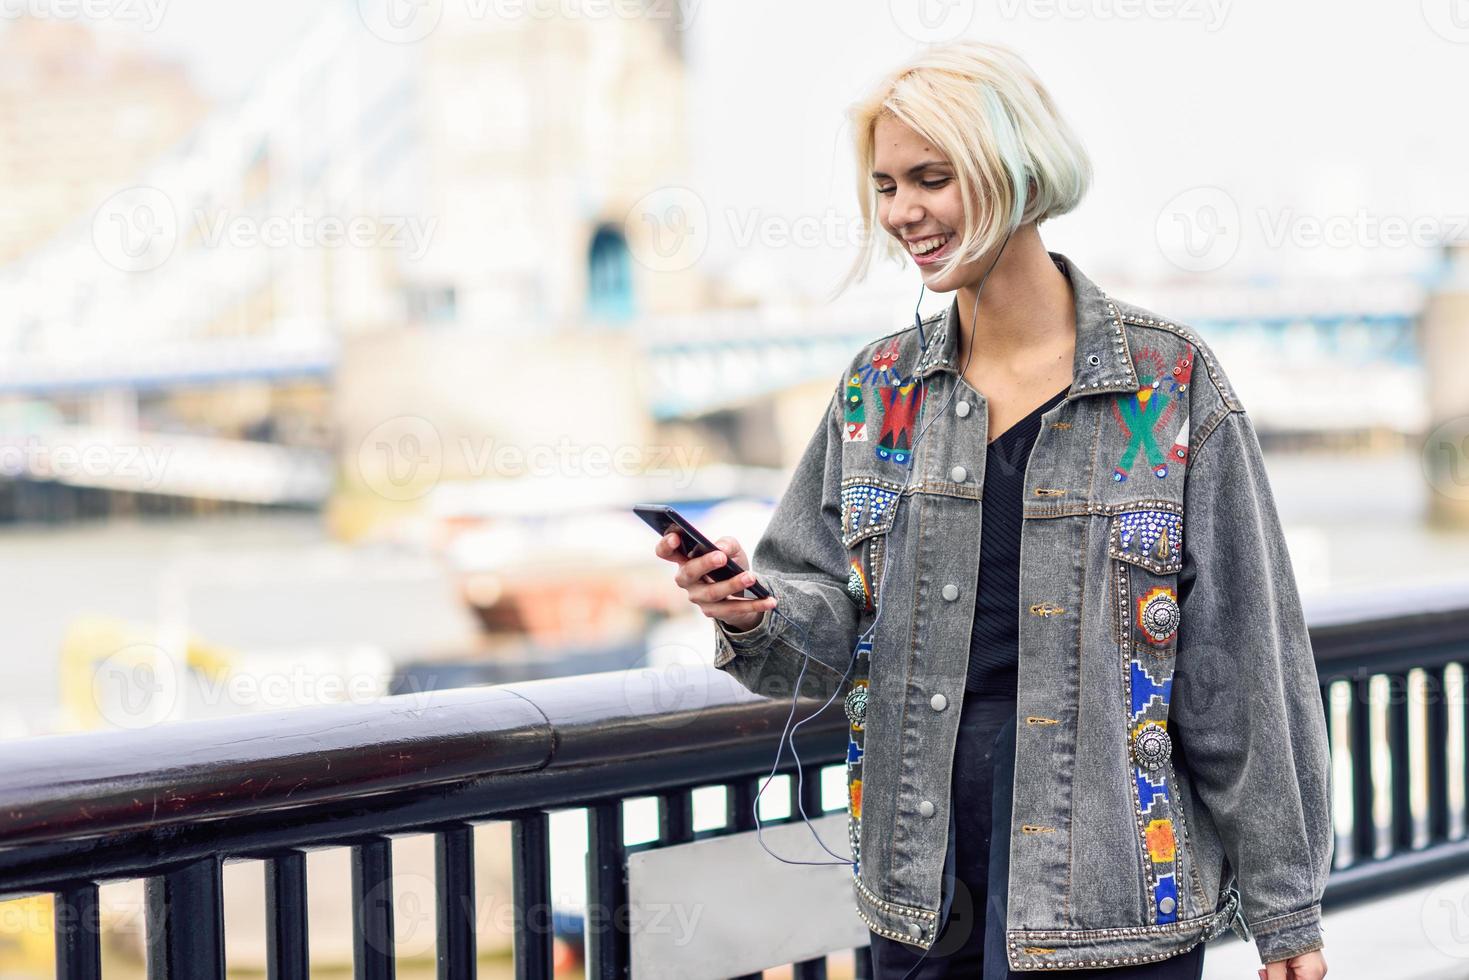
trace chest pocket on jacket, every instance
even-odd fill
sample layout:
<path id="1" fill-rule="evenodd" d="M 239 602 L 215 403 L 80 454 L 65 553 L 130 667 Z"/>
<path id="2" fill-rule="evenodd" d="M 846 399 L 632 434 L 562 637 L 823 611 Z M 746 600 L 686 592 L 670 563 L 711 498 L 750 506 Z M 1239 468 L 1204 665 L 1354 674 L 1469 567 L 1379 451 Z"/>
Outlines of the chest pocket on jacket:
<path id="1" fill-rule="evenodd" d="M 1119 642 L 1125 651 L 1169 658 L 1174 654 L 1181 613 L 1177 589 L 1177 575 L 1182 568 L 1183 518 L 1176 505 L 1165 502 L 1151 502 L 1147 505 L 1115 514 L 1110 519 L 1108 553 L 1115 560 L 1113 564 L 1117 605 L 1115 618 Z"/>
<path id="2" fill-rule="evenodd" d="M 864 611 L 873 611 L 878 596 L 888 534 L 894 526 L 902 484 L 870 476 L 862 475 L 844 478 L 841 489 L 842 519 L 842 541 L 848 550 L 849 566 L 848 591 L 854 602 Z"/>

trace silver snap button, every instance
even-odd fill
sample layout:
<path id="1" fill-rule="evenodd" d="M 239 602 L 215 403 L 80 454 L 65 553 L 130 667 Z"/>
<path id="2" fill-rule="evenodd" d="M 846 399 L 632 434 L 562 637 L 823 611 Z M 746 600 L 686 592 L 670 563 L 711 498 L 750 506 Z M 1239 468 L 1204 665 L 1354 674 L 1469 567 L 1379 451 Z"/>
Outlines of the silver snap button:
<path id="1" fill-rule="evenodd" d="M 938 711 L 944 710 L 947 705 L 947 698 L 941 692 L 932 696 L 930 704 L 933 710 Z"/>
<path id="2" fill-rule="evenodd" d="M 1159 910 L 1165 914 L 1173 912 L 1176 903 L 1172 896 L 1164 896 L 1159 902 Z"/>
<path id="3" fill-rule="evenodd" d="M 936 810 L 934 805 L 931 801 L 925 800 L 919 804 L 919 811 L 922 816 L 926 818 L 931 818 L 934 814 Z"/>
<path id="4" fill-rule="evenodd" d="M 944 586 L 942 590 L 942 595 L 945 600 L 950 601 L 957 599 L 959 592 L 957 585 L 951 583 Z"/>
<path id="5" fill-rule="evenodd" d="M 915 939 L 921 938 L 922 934 L 922 929 L 917 923 L 910 923 L 907 929 L 909 936 Z"/>
<path id="6" fill-rule="evenodd" d="M 955 411 L 958 416 L 962 418 L 967 417 L 970 411 L 970 403 L 965 400 L 961 400 L 956 403 Z"/>
<path id="7" fill-rule="evenodd" d="M 952 482 L 959 483 L 964 482 L 967 477 L 967 469 L 961 465 L 956 465 L 951 470 L 950 474 Z"/>
<path id="8" fill-rule="evenodd" d="M 1163 725 L 1150 721 L 1144 723 L 1137 731 L 1133 739 L 1133 758 L 1139 767 L 1150 773 L 1156 772 L 1162 768 L 1171 756 L 1171 738 Z"/>
<path id="9" fill-rule="evenodd" d="M 1087 359 L 1089 364 L 1094 366 L 1100 363 L 1100 358 L 1098 354 L 1093 353 L 1088 355 Z"/>

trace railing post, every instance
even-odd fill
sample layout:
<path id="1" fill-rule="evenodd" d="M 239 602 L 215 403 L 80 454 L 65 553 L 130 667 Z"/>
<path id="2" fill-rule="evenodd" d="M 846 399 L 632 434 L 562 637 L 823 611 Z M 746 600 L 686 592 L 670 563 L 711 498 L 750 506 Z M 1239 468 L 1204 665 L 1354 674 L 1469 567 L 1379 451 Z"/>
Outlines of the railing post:
<path id="1" fill-rule="evenodd" d="M 515 911 L 514 928 L 514 956 L 515 980 L 552 980 L 554 966 L 553 949 L 554 935 L 549 879 L 549 817 L 544 810 L 514 818 L 512 826 L 512 876 Z"/>
<path id="2" fill-rule="evenodd" d="M 587 855 L 588 908 L 586 980 L 626 980 L 629 970 L 629 946 L 627 932 L 618 926 L 627 922 L 624 836 L 621 800 L 595 803 L 588 808 L 589 847 Z"/>
<path id="3" fill-rule="evenodd" d="M 206 857 L 147 880 L 145 887 L 147 915 L 147 969 L 149 980 L 224 980 L 225 965 L 221 862 L 218 857 Z"/>
<path id="4" fill-rule="evenodd" d="M 57 980 L 100 980 L 101 975 L 98 900 L 98 885 L 90 882 L 61 891 L 54 896 L 55 947 Z"/>
<path id="5" fill-rule="evenodd" d="M 354 980 L 394 980 L 395 972 L 391 839 L 380 837 L 352 846 L 352 878 L 354 953 Z"/>
<path id="6" fill-rule="evenodd" d="M 265 878 L 267 913 L 267 967 L 269 980 L 310 980 L 307 916 L 306 856 L 303 851 L 291 850 L 265 859 Z"/>
<path id="7" fill-rule="evenodd" d="M 1352 678 L 1350 682 L 1353 696 L 1350 709 L 1351 729 L 1351 755 L 1353 779 L 1352 797 L 1353 801 L 1353 863 L 1361 863 L 1373 860 L 1376 854 L 1376 826 L 1374 808 L 1374 788 L 1371 737 L 1371 676 L 1366 674 Z"/>
<path id="8" fill-rule="evenodd" d="M 437 945 L 438 980 L 476 980 L 477 969 L 476 912 L 474 880 L 474 843 L 472 826 L 465 825 L 439 831 L 435 836 L 437 919 Z"/>

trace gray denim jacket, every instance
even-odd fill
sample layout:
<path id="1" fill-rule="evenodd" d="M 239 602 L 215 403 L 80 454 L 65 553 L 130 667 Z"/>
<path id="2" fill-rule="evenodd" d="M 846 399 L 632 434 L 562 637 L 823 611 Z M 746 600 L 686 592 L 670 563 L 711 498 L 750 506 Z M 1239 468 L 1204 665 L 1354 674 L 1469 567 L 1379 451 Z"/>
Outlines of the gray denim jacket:
<path id="1" fill-rule="evenodd" d="M 1106 296 L 1064 256 L 1051 253 L 1076 294 L 1075 376 L 1066 397 L 1045 414 L 1025 472 L 1020 574 L 1017 733 L 1006 931 L 1010 968 L 1023 971 L 1121 965 L 1164 959 L 1232 928 L 1269 962 L 1321 947 L 1320 907 L 1333 849 L 1327 731 L 1310 639 L 1255 429 L 1211 347 L 1188 328 Z M 807 653 L 803 692 L 821 699 L 844 694 L 849 723 L 849 822 L 856 909 L 875 932 L 927 949 L 939 929 L 954 752 L 975 604 L 988 417 L 986 399 L 957 373 L 957 299 L 946 312 L 867 344 L 850 363 L 750 561 L 781 612 L 740 633 L 715 620 L 716 665 L 758 694 L 789 699 Z"/>

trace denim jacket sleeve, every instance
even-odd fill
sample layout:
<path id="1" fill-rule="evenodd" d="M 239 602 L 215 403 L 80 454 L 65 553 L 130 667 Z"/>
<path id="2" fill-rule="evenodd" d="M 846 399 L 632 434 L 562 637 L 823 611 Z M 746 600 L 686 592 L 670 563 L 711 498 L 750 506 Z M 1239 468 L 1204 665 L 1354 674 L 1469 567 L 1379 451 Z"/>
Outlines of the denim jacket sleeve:
<path id="1" fill-rule="evenodd" d="M 1223 414 L 1191 454 L 1185 490 L 1184 564 L 1179 581 L 1181 615 L 1175 677 L 1177 714 L 1171 723 L 1199 795 L 1219 831 L 1240 892 L 1242 913 L 1264 964 L 1322 947 L 1320 903 L 1331 867 L 1333 842 L 1328 737 L 1313 652 L 1290 560 L 1255 429 L 1243 407 L 1236 404 Z"/>
<path id="2" fill-rule="evenodd" d="M 825 700 L 845 687 L 858 633 L 859 608 L 846 587 L 849 558 L 841 539 L 842 402 L 835 388 L 825 415 L 811 437 L 761 539 L 750 556 L 754 573 L 778 600 L 775 610 L 767 610 L 758 624 L 746 631 L 732 631 L 722 621 L 714 620 L 716 644 L 714 666 L 729 673 L 750 690 L 769 697 L 790 698 L 808 652 L 810 656 L 801 685 L 802 695 Z"/>

